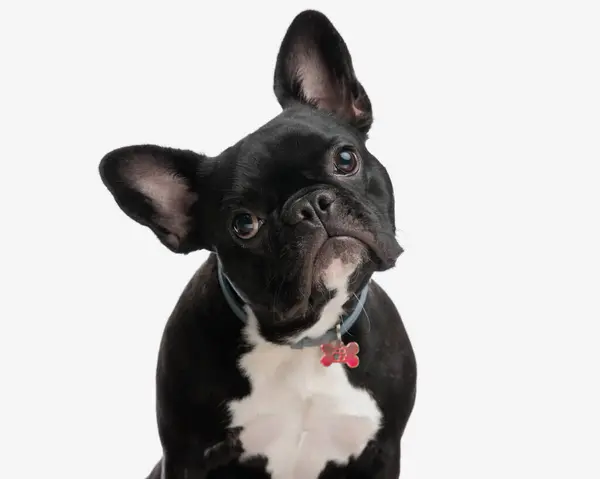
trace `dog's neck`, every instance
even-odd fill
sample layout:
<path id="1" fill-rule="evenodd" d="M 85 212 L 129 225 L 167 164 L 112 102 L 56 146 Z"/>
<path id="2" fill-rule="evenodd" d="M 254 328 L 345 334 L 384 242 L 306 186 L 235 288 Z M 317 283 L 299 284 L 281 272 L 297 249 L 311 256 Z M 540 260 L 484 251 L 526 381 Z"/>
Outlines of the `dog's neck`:
<path id="1" fill-rule="evenodd" d="M 349 314 L 340 316 L 340 319 L 335 326 L 318 337 L 304 337 L 289 345 L 295 349 L 300 349 L 308 347 L 316 347 L 336 341 L 341 339 L 341 336 L 348 332 L 359 318 L 364 308 L 368 293 L 369 284 L 367 283 L 358 295 L 353 308 Z M 224 296 L 229 306 L 236 316 L 243 322 L 247 322 L 247 314 L 244 309 L 247 305 L 247 300 L 243 294 L 225 274 L 223 271 L 220 260 L 217 257 L 217 271 L 219 283 Z"/>

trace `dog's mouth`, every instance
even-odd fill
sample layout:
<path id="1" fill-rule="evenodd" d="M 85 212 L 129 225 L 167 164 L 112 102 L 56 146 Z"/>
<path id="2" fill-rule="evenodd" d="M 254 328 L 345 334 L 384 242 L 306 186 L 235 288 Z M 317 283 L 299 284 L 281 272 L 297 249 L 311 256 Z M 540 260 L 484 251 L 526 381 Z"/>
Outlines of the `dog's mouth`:
<path id="1" fill-rule="evenodd" d="M 360 245 L 360 255 L 362 261 L 369 261 L 377 271 L 381 271 L 393 267 L 398 257 L 403 251 L 402 247 L 397 243 L 395 237 L 391 236 L 384 238 L 383 244 L 379 241 L 373 233 L 365 230 L 355 230 L 349 231 L 343 228 L 328 227 L 326 231 L 327 236 L 321 243 L 315 254 L 315 257 L 308 261 L 314 262 L 319 254 L 329 251 L 325 247 L 330 241 L 333 248 L 332 253 L 340 255 L 340 259 L 347 259 L 348 261 L 357 260 L 356 256 L 359 252 L 355 249 Z"/>
<path id="2" fill-rule="evenodd" d="M 309 311 L 313 310 L 325 304 L 329 298 L 330 294 L 339 288 L 349 286 L 345 284 L 340 284 L 340 280 L 345 283 L 350 281 L 350 277 L 359 271 L 362 264 L 372 260 L 369 246 L 358 238 L 346 234 L 333 236 L 325 235 L 321 236 L 314 242 L 310 252 L 306 255 L 300 287 L 300 291 L 303 292 L 301 300 L 283 314 L 283 319 L 290 319 L 305 315 Z"/>
<path id="3" fill-rule="evenodd" d="M 335 278 L 331 276 L 338 273 L 343 275 L 343 271 L 331 270 L 332 263 L 337 260 L 342 267 L 353 271 L 357 269 L 359 265 L 367 259 L 369 254 L 367 246 L 361 241 L 353 237 L 344 235 L 328 237 L 321 245 L 318 249 L 312 261 L 312 275 L 313 282 L 323 283 L 327 287 L 334 287 Z"/>
<path id="4" fill-rule="evenodd" d="M 343 223 L 337 218 L 307 233 L 302 239 L 301 247 L 298 252 L 297 261 L 301 262 L 292 274 L 295 294 L 290 294 L 281 302 L 277 301 L 274 305 L 275 312 L 280 319 L 287 322 L 311 316 L 325 306 L 340 289 L 346 289 L 351 295 L 376 271 L 381 271 L 391 268 L 403 250 L 392 235 L 376 234 L 365 228 L 353 228 Z"/>

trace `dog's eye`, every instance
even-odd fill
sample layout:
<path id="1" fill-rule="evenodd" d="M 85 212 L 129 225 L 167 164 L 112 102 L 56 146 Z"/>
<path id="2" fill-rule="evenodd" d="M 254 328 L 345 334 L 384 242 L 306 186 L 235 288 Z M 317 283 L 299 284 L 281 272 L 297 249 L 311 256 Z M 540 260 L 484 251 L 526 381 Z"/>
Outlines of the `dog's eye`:
<path id="1" fill-rule="evenodd" d="M 250 213 L 244 212 L 235 215 L 232 222 L 232 228 L 234 232 L 239 238 L 244 239 L 250 239 L 256 235 L 262 223 L 256 216 Z"/>
<path id="2" fill-rule="evenodd" d="M 358 155 L 353 151 L 346 148 L 342 148 L 335 153 L 334 158 L 334 166 L 337 174 L 348 175 L 355 173 L 358 169 L 359 163 Z"/>

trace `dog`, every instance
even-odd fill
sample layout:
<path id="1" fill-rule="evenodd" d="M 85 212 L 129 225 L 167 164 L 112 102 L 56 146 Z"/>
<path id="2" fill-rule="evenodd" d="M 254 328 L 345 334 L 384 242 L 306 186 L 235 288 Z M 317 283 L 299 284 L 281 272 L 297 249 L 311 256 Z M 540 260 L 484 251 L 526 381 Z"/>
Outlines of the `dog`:
<path id="1" fill-rule="evenodd" d="M 415 402 L 417 369 L 414 352 L 401 319 L 392 301 L 371 276 L 394 267 L 403 250 L 396 238 L 393 186 L 385 167 L 365 147 L 373 119 L 371 101 L 357 78 L 347 45 L 325 14 L 307 9 L 293 19 L 284 36 L 275 62 L 274 93 L 283 110 L 277 116 L 216 156 L 155 145 L 134 145 L 113 150 L 100 160 L 99 175 L 121 209 L 135 221 L 149 228 L 169 251 L 184 254 L 204 249 L 209 255 L 184 290 L 165 326 L 156 369 L 157 421 L 163 454 L 148 479 L 238 478 L 309 479 L 351 478 L 396 479 L 400 474 L 401 440 Z"/>

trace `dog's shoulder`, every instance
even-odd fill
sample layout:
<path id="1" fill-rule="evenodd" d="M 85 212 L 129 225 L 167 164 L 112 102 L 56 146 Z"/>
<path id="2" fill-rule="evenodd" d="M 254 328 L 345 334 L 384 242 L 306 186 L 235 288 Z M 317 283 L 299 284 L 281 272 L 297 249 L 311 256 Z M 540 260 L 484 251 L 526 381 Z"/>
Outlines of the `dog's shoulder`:
<path id="1" fill-rule="evenodd" d="M 370 284 L 369 294 L 362 320 L 357 322 L 352 333 L 361 338 L 361 367 L 349 371 L 350 380 L 355 384 L 367 387 L 372 390 L 386 413 L 397 418 L 403 428 L 413 407 L 416 391 L 417 366 L 414 350 L 400 315 L 394 303 L 382 286 L 372 280 Z"/>
<path id="2" fill-rule="evenodd" d="M 236 370 L 240 352 L 236 348 L 226 347 L 236 343 L 241 336 L 243 323 L 234 315 L 223 299 L 216 275 L 217 261 L 215 256 L 211 255 L 192 277 L 179 298 L 165 326 L 159 350 L 157 373 L 157 381 L 170 381 L 179 378 L 191 383 L 208 382 L 216 384 L 227 378 L 226 372 Z"/>

